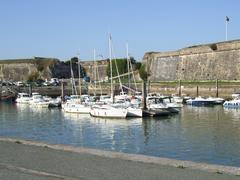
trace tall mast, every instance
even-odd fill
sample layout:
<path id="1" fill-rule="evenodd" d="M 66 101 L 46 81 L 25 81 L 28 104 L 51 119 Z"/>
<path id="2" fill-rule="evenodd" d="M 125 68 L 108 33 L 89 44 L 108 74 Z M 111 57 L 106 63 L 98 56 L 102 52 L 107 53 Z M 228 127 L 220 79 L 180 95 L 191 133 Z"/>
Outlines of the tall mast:
<path id="1" fill-rule="evenodd" d="M 79 80 L 78 78 L 79 82 L 79 90 L 80 100 L 80 104 L 81 102 L 81 78 L 80 80 L 81 76 L 80 65 L 80 57 L 78 53 L 78 70 Z"/>
<path id="2" fill-rule="evenodd" d="M 71 77 L 71 81 L 72 87 L 71 85 L 72 92 L 72 96 L 74 93 L 74 87 L 73 82 L 74 78 L 73 77 L 72 64 L 72 59 L 70 59 L 70 71 Z"/>
<path id="3" fill-rule="evenodd" d="M 111 98 L 113 102 L 113 87 L 112 72 L 112 47 L 111 42 L 112 38 L 111 40 L 111 35 L 110 33 L 109 42 L 109 53 L 110 67 L 110 73 L 111 87 Z"/>
<path id="4" fill-rule="evenodd" d="M 127 58 L 127 62 L 128 76 L 128 86 L 130 89 L 130 67 L 129 69 L 130 63 L 129 65 L 130 62 L 128 48 L 128 43 L 126 43 L 126 48 Z"/>
<path id="5" fill-rule="evenodd" d="M 135 91 L 137 91 L 137 87 L 135 78 L 132 65 L 129 55 L 129 53 L 128 42 L 126 45 L 127 54 L 127 58 L 128 72 L 128 76 L 129 86 L 128 86 L 131 90 L 130 83 L 130 74 L 132 74 L 133 79 L 135 87 Z"/>
<path id="6" fill-rule="evenodd" d="M 97 76 L 99 84 L 100 89 L 100 93 L 102 97 L 102 91 L 101 84 L 100 80 L 98 67 L 96 63 Z"/>
<path id="7" fill-rule="evenodd" d="M 97 81 L 96 72 L 96 53 L 95 48 L 93 52 L 94 54 L 94 96 L 96 96 L 96 79 Z"/>

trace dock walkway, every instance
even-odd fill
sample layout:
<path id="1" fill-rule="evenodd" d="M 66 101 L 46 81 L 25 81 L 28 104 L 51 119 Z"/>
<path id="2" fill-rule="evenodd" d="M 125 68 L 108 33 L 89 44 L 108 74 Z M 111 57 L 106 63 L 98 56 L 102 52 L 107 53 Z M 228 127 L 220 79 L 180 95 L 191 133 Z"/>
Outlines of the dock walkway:
<path id="1" fill-rule="evenodd" d="M 51 180 L 60 179 L 80 179 L 84 180 L 89 179 L 104 179 L 108 180 L 121 179 L 145 180 L 150 179 L 177 180 L 198 180 L 202 179 L 207 180 L 221 180 L 226 179 L 231 180 L 240 179 L 238 168 L 232 168 L 226 167 L 227 172 L 223 172 L 224 168 L 221 165 L 219 170 L 215 169 L 211 166 L 206 170 L 188 167 L 171 165 L 171 163 L 175 163 L 181 161 L 173 160 L 173 162 L 168 159 L 151 157 L 140 155 L 133 155 L 122 153 L 113 152 L 82 148 L 73 147 L 61 145 L 51 145 L 43 143 L 5 138 L 0 138 L 0 180 L 11 180 L 15 179 L 22 180 L 43 180 L 47 179 Z"/>

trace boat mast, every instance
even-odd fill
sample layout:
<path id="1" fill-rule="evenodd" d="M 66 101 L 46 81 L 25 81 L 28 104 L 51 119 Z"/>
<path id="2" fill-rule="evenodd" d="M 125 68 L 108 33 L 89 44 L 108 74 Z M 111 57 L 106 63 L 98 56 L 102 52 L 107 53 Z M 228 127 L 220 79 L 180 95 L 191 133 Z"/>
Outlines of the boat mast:
<path id="1" fill-rule="evenodd" d="M 74 90 L 73 79 L 74 81 L 73 77 L 72 64 L 72 59 L 70 59 L 70 71 L 71 77 L 71 81 L 72 87 L 71 85 L 72 91 L 72 96 L 74 94 Z"/>
<path id="2" fill-rule="evenodd" d="M 126 48 L 127 58 L 127 62 L 128 76 L 128 86 L 130 89 L 130 74 L 129 65 L 130 67 L 129 60 L 130 62 L 129 58 L 128 45 L 128 43 L 126 43 Z"/>
<path id="3" fill-rule="evenodd" d="M 111 35 L 110 33 L 109 42 L 109 53 L 110 67 L 110 73 L 111 87 L 111 99 L 113 102 L 113 87 L 112 72 L 112 49 L 111 45 L 112 47 L 111 42 L 112 38 L 111 40 Z"/>
<path id="4" fill-rule="evenodd" d="M 81 78 L 80 80 L 81 76 L 80 65 L 80 57 L 78 53 L 78 72 L 79 78 L 78 76 L 79 84 L 79 92 L 80 98 L 79 96 L 80 100 L 80 104 L 81 102 Z"/>
<path id="5" fill-rule="evenodd" d="M 102 79 L 100 80 L 98 66 L 98 62 L 96 62 L 96 69 L 97 77 L 99 85 L 100 91 L 101 97 L 102 95 L 102 90 L 101 83 Z M 102 61 L 103 60 L 103 56 L 101 54 L 100 56 L 102 57 Z"/>
<path id="6" fill-rule="evenodd" d="M 100 93 L 102 97 L 102 89 L 100 80 L 98 66 L 97 68 L 97 74 L 98 78 L 97 76 L 98 80 L 100 89 Z M 102 79 L 101 78 L 101 80 L 102 80 Z"/>
<path id="7" fill-rule="evenodd" d="M 133 70 L 132 64 L 129 56 L 129 52 L 128 54 L 127 52 L 127 57 L 129 61 L 129 68 L 131 71 L 134 83 L 135 87 L 135 91 L 137 91 L 137 88 L 135 76 Z M 127 45 L 127 51 L 128 53 L 128 43 Z M 130 76 L 130 72 L 128 72 L 129 74 Z M 131 90 L 130 86 L 129 87 Z M 129 77 L 129 79 L 130 79 L 130 78 Z"/>
<path id="8" fill-rule="evenodd" d="M 96 52 L 95 47 L 93 52 L 94 54 L 94 96 L 96 96 L 96 79 L 97 81 L 96 72 Z"/>
<path id="9" fill-rule="evenodd" d="M 119 83 L 120 84 L 121 91 L 123 95 L 123 92 L 125 92 L 123 91 L 123 86 L 121 81 L 120 74 L 119 74 L 118 66 L 117 66 L 117 62 L 116 59 L 118 59 L 114 56 L 114 63 L 115 63 L 116 71 L 117 72 L 117 77 L 118 77 Z M 114 51 L 113 51 L 114 52 Z M 114 53 L 113 54 L 114 54 Z M 112 78 L 113 78 L 113 77 Z"/>

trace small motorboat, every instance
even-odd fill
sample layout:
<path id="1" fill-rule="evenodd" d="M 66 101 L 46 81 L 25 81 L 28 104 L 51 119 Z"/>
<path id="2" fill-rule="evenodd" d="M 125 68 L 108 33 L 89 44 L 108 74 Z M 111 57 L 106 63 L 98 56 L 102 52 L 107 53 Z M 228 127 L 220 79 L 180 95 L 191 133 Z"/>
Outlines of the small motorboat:
<path id="1" fill-rule="evenodd" d="M 215 102 L 214 100 L 202 98 L 203 97 L 195 97 L 197 98 L 187 100 L 186 102 L 188 105 L 199 106 L 213 106 Z"/>

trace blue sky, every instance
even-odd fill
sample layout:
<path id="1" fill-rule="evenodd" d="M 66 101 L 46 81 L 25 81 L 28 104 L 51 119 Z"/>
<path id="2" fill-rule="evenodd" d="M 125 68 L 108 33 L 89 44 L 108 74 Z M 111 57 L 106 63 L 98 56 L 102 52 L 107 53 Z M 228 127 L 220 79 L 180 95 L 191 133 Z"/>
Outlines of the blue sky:
<path id="1" fill-rule="evenodd" d="M 29 58 L 34 56 L 51 57 L 55 57 L 61 60 L 67 60 L 79 53 L 81 59 L 93 59 L 93 49 L 95 48 L 98 55 L 108 58 L 108 34 L 111 33 L 113 40 L 114 56 L 118 57 L 122 57 L 126 56 L 125 45 L 127 41 L 129 45 L 129 54 L 140 61 L 146 51 L 171 51 L 193 45 L 205 43 L 217 42 L 225 40 L 225 16 L 231 17 L 228 27 L 228 40 L 240 39 L 240 1 L 236 0 L 203 0 L 199 1 L 189 0 L 123 0 L 119 1 L 115 0 L 12 0 L 2 0 L 0 3 L 0 59 Z"/>

